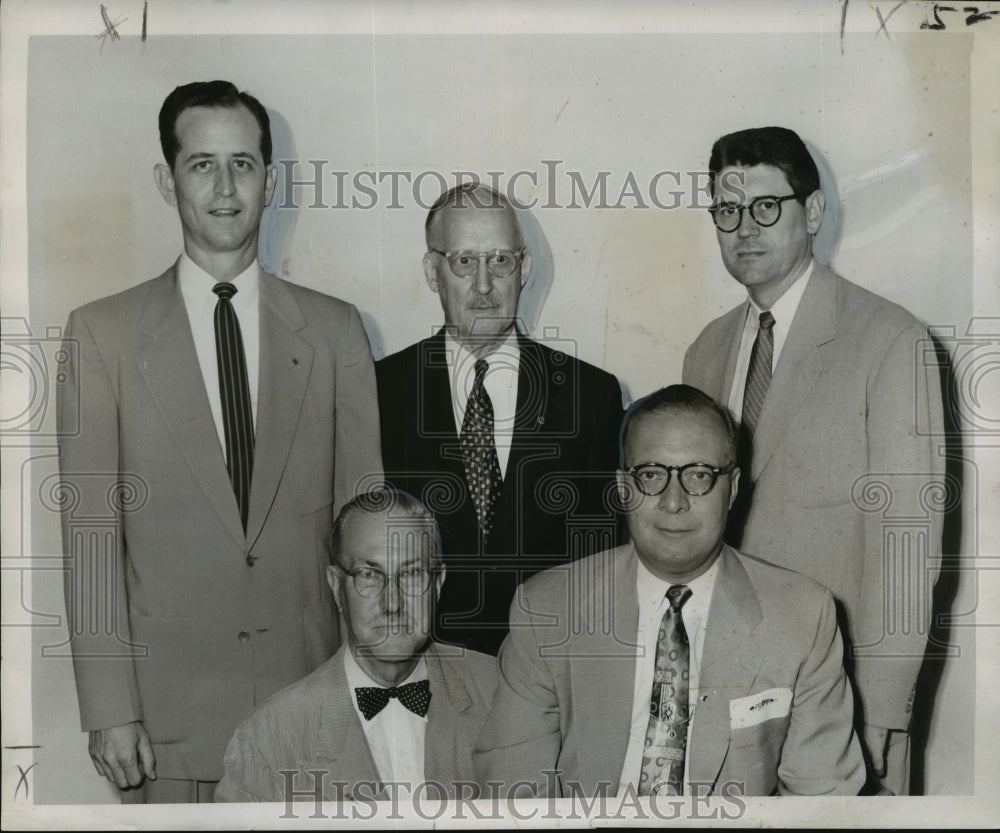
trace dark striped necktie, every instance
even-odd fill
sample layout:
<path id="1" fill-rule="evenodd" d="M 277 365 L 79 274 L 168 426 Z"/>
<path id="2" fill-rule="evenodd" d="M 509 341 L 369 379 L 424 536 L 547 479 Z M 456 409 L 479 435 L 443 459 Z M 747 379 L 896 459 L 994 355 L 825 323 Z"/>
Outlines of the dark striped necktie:
<path id="1" fill-rule="evenodd" d="M 254 447 L 254 431 L 247 369 L 240 325 L 231 301 L 238 289 L 231 283 L 221 282 L 212 287 L 218 298 L 214 318 L 219 382 L 226 447 L 227 466 L 239 509 L 244 532 L 247 526 Z"/>
<path id="2" fill-rule="evenodd" d="M 751 437 L 755 432 L 770 382 L 772 374 L 772 362 L 774 345 L 773 336 L 774 317 L 770 311 L 763 311 L 759 318 L 759 329 L 751 353 L 745 388 L 741 422 Z"/>

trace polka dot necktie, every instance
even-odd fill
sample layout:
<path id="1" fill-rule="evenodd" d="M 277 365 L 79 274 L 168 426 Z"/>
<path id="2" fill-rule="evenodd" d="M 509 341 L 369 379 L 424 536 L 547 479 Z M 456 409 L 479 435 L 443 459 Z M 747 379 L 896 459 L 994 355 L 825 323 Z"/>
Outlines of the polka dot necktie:
<path id="1" fill-rule="evenodd" d="M 741 423 L 750 436 L 754 435 L 772 375 L 772 363 L 774 343 L 773 336 L 774 317 L 770 311 L 763 311 L 759 318 L 759 329 L 751 353 L 745 388 Z"/>
<path id="2" fill-rule="evenodd" d="M 232 283 L 220 282 L 212 288 L 218 298 L 214 316 L 219 382 L 226 449 L 227 466 L 240 512 L 243 529 L 247 529 L 250 489 L 254 451 L 254 434 L 248 376 L 240 325 L 231 300 L 238 290 Z"/>
<path id="3" fill-rule="evenodd" d="M 355 692 L 359 707 L 366 720 L 371 720 L 386 707 L 390 698 L 397 698 L 404 707 L 415 714 L 422 717 L 426 716 L 431 696 L 429 689 L 429 681 L 425 679 L 398 687 L 383 688 L 379 687 L 356 687 Z"/>
<path id="4" fill-rule="evenodd" d="M 467 402 L 460 440 L 467 482 L 474 503 L 481 532 L 484 536 L 489 534 L 494 518 L 493 506 L 502 483 L 502 479 L 494 437 L 494 412 L 492 403 L 484 385 L 484 378 L 489 366 L 487 361 L 480 359 L 475 362 L 475 380 Z"/>
<path id="5" fill-rule="evenodd" d="M 680 609 L 693 593 L 686 585 L 672 585 L 666 593 L 670 606 L 664 613 L 659 630 L 650 703 L 650 713 L 644 746 L 638 795 L 683 795 L 685 758 L 689 719 L 689 644 Z"/>

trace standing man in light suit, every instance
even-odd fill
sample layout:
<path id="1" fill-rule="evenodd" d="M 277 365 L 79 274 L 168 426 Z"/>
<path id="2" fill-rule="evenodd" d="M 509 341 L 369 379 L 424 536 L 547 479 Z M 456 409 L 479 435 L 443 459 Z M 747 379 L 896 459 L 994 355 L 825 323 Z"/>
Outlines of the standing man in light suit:
<path id="1" fill-rule="evenodd" d="M 522 585 L 511 608 L 510 634 L 500 651 L 500 679 L 494 704 L 476 744 L 474 759 L 479 783 L 502 782 L 502 792 L 555 797 L 606 795 L 855 795 L 864 782 L 864 764 L 852 723 L 852 693 L 843 668 L 842 646 L 831 593 L 809 578 L 739 553 L 722 543 L 727 517 L 740 484 L 734 419 L 705 394 L 683 384 L 661 389 L 634 404 L 625 420 L 618 484 L 627 514 L 630 543 L 539 574 Z"/>
<path id="2" fill-rule="evenodd" d="M 90 731 L 90 754 L 98 771 L 123 790 L 123 801 L 210 801 L 227 742 L 240 719 L 262 700 L 324 662 L 340 644 L 334 609 L 324 581 L 332 513 L 352 495 L 360 479 L 381 471 L 373 361 L 357 310 L 342 301 L 288 283 L 265 272 L 256 259 L 259 222 L 275 186 L 268 115 L 258 100 L 223 80 L 178 86 L 166 99 L 160 113 L 160 139 L 166 163 L 155 166 L 156 182 L 165 200 L 179 211 L 185 248 L 178 261 L 159 277 L 72 312 L 65 335 L 80 347 L 59 403 L 60 425 L 80 427 L 61 447 L 62 483 L 83 510 L 104 500 L 109 480 L 138 482 L 143 498 L 118 513 L 115 528 L 104 538 L 75 534 L 70 511 L 64 512 L 68 612 L 83 730 Z"/>
<path id="3" fill-rule="evenodd" d="M 843 609 L 849 663 L 861 702 L 858 728 L 865 740 L 872 790 L 909 793 L 909 727 L 916 680 L 922 662 L 931 615 L 930 599 L 941 551 L 941 512 L 927 507 L 943 491 L 944 460 L 934 447 L 944 425 L 939 372 L 920 358 L 929 337 L 924 326 L 902 308 L 838 276 L 812 259 L 812 239 L 823 219 L 825 201 L 815 163 L 799 136 L 783 127 L 742 130 L 717 140 L 709 164 L 713 188 L 713 217 L 723 261 L 730 274 L 747 289 L 748 301 L 708 325 L 686 353 L 683 378 L 742 416 L 745 498 L 733 516 L 727 541 L 810 576 L 830 588 Z M 895 546 L 879 512 L 865 511 L 864 480 L 884 483 L 892 517 L 928 518 L 929 529 L 908 548 L 902 535 Z"/>

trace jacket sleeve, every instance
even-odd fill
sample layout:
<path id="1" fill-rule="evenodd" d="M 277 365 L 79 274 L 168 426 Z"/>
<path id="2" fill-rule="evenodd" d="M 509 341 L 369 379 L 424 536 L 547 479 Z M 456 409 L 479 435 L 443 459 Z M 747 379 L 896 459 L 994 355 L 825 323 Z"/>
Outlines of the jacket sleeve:
<path id="1" fill-rule="evenodd" d="M 334 489 L 334 514 L 359 491 L 374 487 L 381 478 L 383 473 L 379 427 L 379 415 L 374 364 L 369 344 L 358 311 L 351 305 L 345 333 L 338 350 L 335 401 L 336 435 Z"/>
<path id="2" fill-rule="evenodd" d="M 812 645 L 796 679 L 789 728 L 782 748 L 778 772 L 778 793 L 784 795 L 857 795 L 865 782 L 866 770 L 858 739 L 853 727 L 853 694 L 844 670 L 842 639 L 838 628 L 832 595 L 825 590 Z"/>
<path id="3" fill-rule="evenodd" d="M 83 731 L 114 727 L 143 719 L 132 652 L 142 646 L 132 646 L 125 578 L 126 557 L 119 502 L 125 476 L 119 472 L 119 425 L 118 398 L 112 374 L 88 324 L 78 309 L 70 315 L 64 339 L 66 382 L 58 388 L 57 419 L 60 442 L 60 503 L 64 553 L 66 561 L 64 576 L 68 625 Z M 78 519 L 108 518 L 104 527 L 77 523 Z"/>
<path id="4" fill-rule="evenodd" d="M 936 449 L 943 440 L 943 413 L 940 368 L 925 328 L 913 322 L 892 341 L 869 381 L 866 430 L 869 453 L 869 474 L 863 483 L 855 485 L 854 501 L 865 513 L 861 614 L 853 637 L 856 680 L 864 707 L 864 722 L 887 729 L 908 730 L 917 674 L 923 661 L 931 619 L 932 589 L 939 573 L 944 511 L 949 500 L 944 475 L 944 457 Z"/>
<path id="5" fill-rule="evenodd" d="M 561 748 L 559 701 L 554 681 L 540 651 L 528 606 L 527 593 L 522 585 L 522 603 L 515 597 L 510 614 L 510 633 L 502 645 L 499 657 L 499 679 L 492 708 L 486 718 L 473 749 L 473 762 L 478 783 L 489 792 L 491 783 L 500 785 L 500 795 L 546 796 L 550 793 L 545 773 L 555 771 Z"/>

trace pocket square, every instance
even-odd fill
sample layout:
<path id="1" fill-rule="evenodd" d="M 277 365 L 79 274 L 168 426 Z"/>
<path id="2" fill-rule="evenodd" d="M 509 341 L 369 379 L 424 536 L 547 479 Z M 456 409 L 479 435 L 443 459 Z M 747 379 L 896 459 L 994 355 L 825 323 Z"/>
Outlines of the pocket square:
<path id="1" fill-rule="evenodd" d="M 792 691 L 787 688 L 772 688 L 746 697 L 730 700 L 730 719 L 731 729 L 746 728 L 770 720 L 787 716 L 790 710 L 792 699 Z"/>

